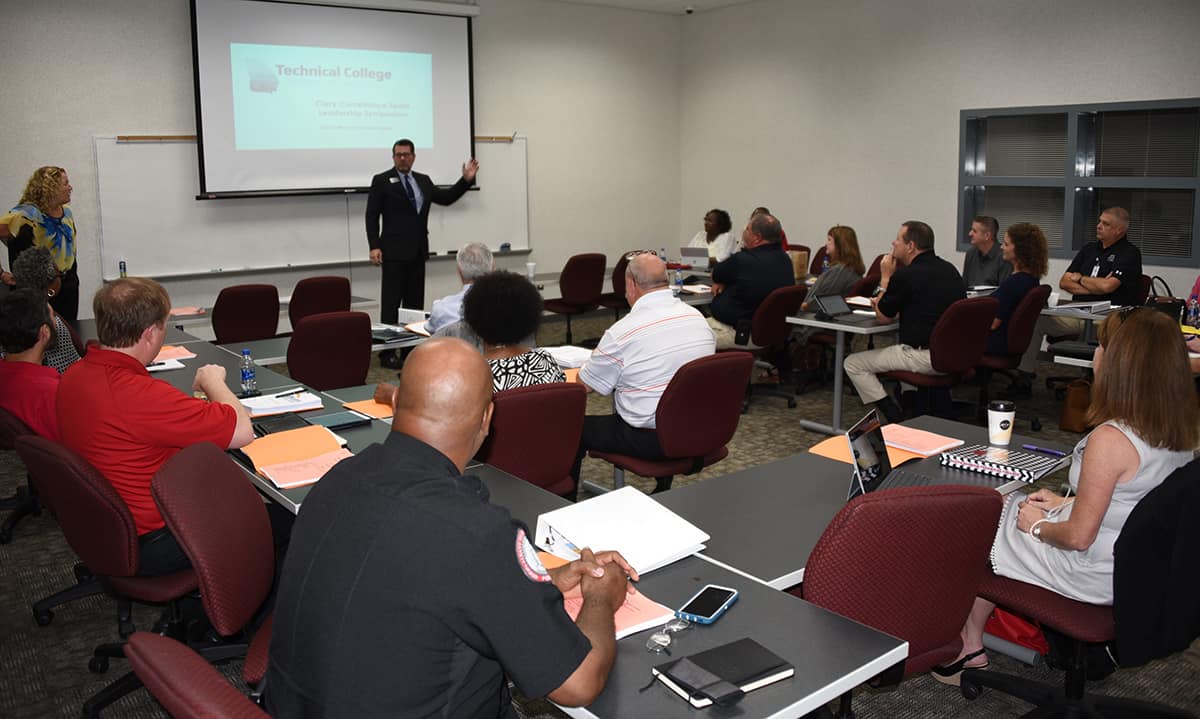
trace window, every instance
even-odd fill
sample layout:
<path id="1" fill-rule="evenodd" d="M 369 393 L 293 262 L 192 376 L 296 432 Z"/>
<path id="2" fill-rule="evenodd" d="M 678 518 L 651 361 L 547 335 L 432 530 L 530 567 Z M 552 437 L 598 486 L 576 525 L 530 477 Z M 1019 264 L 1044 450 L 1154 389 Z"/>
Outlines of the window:
<path id="1" fill-rule="evenodd" d="M 1046 233 L 1052 257 L 1069 258 L 1094 237 L 1096 218 L 1106 207 L 1123 206 L 1132 214 L 1128 237 L 1142 252 L 1145 265 L 1194 266 L 1200 261 L 1200 176 L 1200 99 L 1009 109 L 965 110 L 960 115 L 961 146 L 958 248 L 965 249 L 972 217 L 982 214 L 997 217 L 1002 229 L 1016 222 L 1034 222 Z"/>

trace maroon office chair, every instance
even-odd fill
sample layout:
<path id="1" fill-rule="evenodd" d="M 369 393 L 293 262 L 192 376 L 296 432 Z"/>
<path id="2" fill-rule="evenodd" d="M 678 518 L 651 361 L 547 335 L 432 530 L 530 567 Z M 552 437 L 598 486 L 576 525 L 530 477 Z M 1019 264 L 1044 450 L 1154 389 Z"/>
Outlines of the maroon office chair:
<path id="1" fill-rule="evenodd" d="M 879 276 L 881 275 L 881 263 L 883 258 L 887 253 L 882 253 L 884 254 L 877 255 L 869 267 L 865 276 L 870 276 L 874 275 Z"/>
<path id="2" fill-rule="evenodd" d="M 790 367 L 790 360 L 786 358 L 786 344 L 793 327 L 787 323 L 787 317 L 797 314 L 809 289 L 804 285 L 794 285 L 779 288 L 771 292 L 756 309 L 751 320 L 751 341 L 756 347 L 748 349 L 755 357 L 774 367 Z M 748 378 L 743 405 L 743 411 L 747 410 L 752 395 L 767 395 L 786 399 L 788 408 L 795 408 L 796 402 L 793 392 L 786 392 L 770 385 L 753 385 Z"/>
<path id="3" fill-rule="evenodd" d="M 827 256 L 827 251 L 824 245 L 821 245 L 812 257 L 809 269 L 809 275 L 819 276 L 824 270 L 824 263 Z"/>
<path id="4" fill-rule="evenodd" d="M 980 696 L 983 687 L 990 687 L 1036 705 L 1026 716 L 1042 718 L 1063 717 L 1153 717 L 1193 719 L 1192 713 L 1133 699 L 1089 694 L 1084 690 L 1087 673 L 1085 650 L 1087 644 L 1106 643 L 1117 637 L 1112 606 L 1095 605 L 1073 600 L 1050 590 L 987 572 L 979 589 L 979 596 L 1031 619 L 1068 637 L 1074 644 L 1068 657 L 1064 685 L 1059 687 L 1000 672 L 967 669 L 961 674 L 960 691 L 970 701 Z"/>
<path id="5" fill-rule="evenodd" d="M 328 312 L 305 317 L 296 324 L 286 354 L 288 373 L 292 379 L 321 391 L 364 384 L 370 366 L 371 354 L 371 324 L 368 314 L 360 312 Z"/>
<path id="6" fill-rule="evenodd" d="M 1139 294 L 1135 304 L 1137 306 L 1141 306 L 1145 305 L 1150 294 L 1153 282 L 1152 277 L 1144 274 L 1140 275 Z"/>
<path id="7" fill-rule="evenodd" d="M 338 276 L 319 276 L 301 279 L 295 286 L 288 304 L 288 316 L 294 332 L 299 321 L 309 316 L 324 313 L 350 311 L 351 292 L 349 278 Z"/>
<path id="8" fill-rule="evenodd" d="M 695 359 L 679 368 L 662 395 L 656 411 L 656 426 L 660 448 L 667 459 L 654 461 L 613 453 L 590 450 L 588 456 L 610 462 L 614 467 L 614 488 L 624 486 L 624 471 L 657 479 L 655 492 L 668 490 L 675 474 L 691 475 L 725 458 L 728 454 L 727 444 L 733 437 L 739 421 L 745 388 L 754 364 L 753 354 L 740 351 L 729 351 Z"/>
<path id="9" fill-rule="evenodd" d="M 930 375 L 900 370 L 884 372 L 883 377 L 916 386 L 926 393 L 929 411 L 939 407 L 938 413 L 945 416 L 950 414 L 949 389 L 971 378 L 983 352 L 991 323 L 995 317 L 998 301 L 990 297 L 980 297 L 958 300 L 949 306 L 935 325 L 930 338 L 930 352 L 932 368 L 942 374 Z"/>
<path id="10" fill-rule="evenodd" d="M 902 668 L 905 677 L 954 659 L 961 648 L 959 637 L 987 568 L 987 561 L 1003 502 L 1001 496 L 991 488 L 946 485 L 889 489 L 858 496 L 841 509 L 829 524 L 806 561 L 803 584 L 787 591 L 812 603 L 908 642 L 910 652 Z M 850 716 L 850 691 L 841 697 L 842 716 Z M 884 684 L 900 678 L 887 677 Z"/>
<path id="11" fill-rule="evenodd" d="M 576 254 L 569 258 L 560 275 L 559 282 L 561 297 L 544 301 L 544 310 L 565 316 L 567 325 L 565 343 L 569 345 L 573 343 L 571 324 L 571 317 L 596 309 L 599 305 L 602 292 L 606 260 L 604 255 L 599 253 Z"/>
<path id="12" fill-rule="evenodd" d="M 570 472 L 579 443 L 586 409 L 586 389 L 579 383 L 551 383 L 501 391 L 493 395 L 494 408 L 489 436 L 476 456 L 478 460 L 494 466 L 560 496 L 573 500 L 576 488 Z"/>
<path id="13" fill-rule="evenodd" d="M 12 540 L 13 532 L 18 523 L 27 515 L 41 515 L 41 505 L 27 474 L 26 487 L 18 487 L 13 496 L 0 500 L 0 511 L 10 510 L 9 514 L 0 526 L 0 544 L 7 544 Z M 15 449 L 16 438 L 34 434 L 35 433 L 22 421 L 7 410 L 0 408 L 0 450 L 10 451 Z"/>
<path id="14" fill-rule="evenodd" d="M 871 297 L 879 286 L 881 279 L 880 273 L 873 274 L 867 273 L 844 293 L 843 297 L 853 297 L 860 296 Z"/>
<path id="15" fill-rule="evenodd" d="M 628 262 L 628 253 L 621 255 L 614 268 L 611 277 L 612 291 L 601 295 L 599 301 L 600 305 L 614 311 L 615 319 L 619 319 L 622 310 L 629 311 L 630 306 L 625 296 L 625 275 Z"/>
<path id="16" fill-rule="evenodd" d="M 1010 371 L 1017 368 L 1020 364 L 1022 356 L 1033 339 L 1034 330 L 1041 311 L 1046 305 L 1051 291 L 1051 286 L 1043 284 L 1029 291 L 1013 311 L 1009 319 L 1007 330 L 1007 342 L 1008 354 L 1002 355 L 983 353 L 976 366 L 980 377 L 980 390 L 977 406 L 977 417 L 982 420 L 989 398 L 989 383 L 993 373 Z"/>
<path id="17" fill-rule="evenodd" d="M 273 337 L 277 334 L 280 305 L 278 291 L 274 285 L 264 284 L 245 284 L 226 287 L 221 290 L 211 311 L 211 320 L 216 342 L 220 344 L 249 341 Z"/>
<path id="18" fill-rule="evenodd" d="M 136 675 L 172 718 L 179 719 L 262 719 L 268 717 L 266 713 L 229 683 L 218 671 L 189 647 L 170 638 L 147 632 L 136 632 L 126 644 L 126 656 Z"/>

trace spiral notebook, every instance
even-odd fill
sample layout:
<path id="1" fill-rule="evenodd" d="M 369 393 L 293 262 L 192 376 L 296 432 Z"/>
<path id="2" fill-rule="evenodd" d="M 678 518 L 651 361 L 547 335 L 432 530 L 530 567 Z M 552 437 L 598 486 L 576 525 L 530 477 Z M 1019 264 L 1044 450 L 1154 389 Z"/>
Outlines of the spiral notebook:
<path id="1" fill-rule="evenodd" d="M 1071 455 L 1059 457 L 992 446 L 975 444 L 949 450 L 942 453 L 940 460 L 942 466 L 982 473 L 1007 479 L 1015 479 L 1030 483 L 1034 482 L 1070 463 Z"/>

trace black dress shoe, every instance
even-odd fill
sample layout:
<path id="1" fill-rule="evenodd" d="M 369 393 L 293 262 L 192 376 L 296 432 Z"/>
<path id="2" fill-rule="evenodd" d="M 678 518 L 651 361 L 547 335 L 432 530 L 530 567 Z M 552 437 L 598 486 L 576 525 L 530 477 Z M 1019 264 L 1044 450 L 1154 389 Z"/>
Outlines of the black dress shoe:
<path id="1" fill-rule="evenodd" d="M 379 353 L 380 362 L 383 367 L 391 369 L 399 369 L 403 364 L 402 359 L 398 356 L 394 350 L 385 350 Z"/>

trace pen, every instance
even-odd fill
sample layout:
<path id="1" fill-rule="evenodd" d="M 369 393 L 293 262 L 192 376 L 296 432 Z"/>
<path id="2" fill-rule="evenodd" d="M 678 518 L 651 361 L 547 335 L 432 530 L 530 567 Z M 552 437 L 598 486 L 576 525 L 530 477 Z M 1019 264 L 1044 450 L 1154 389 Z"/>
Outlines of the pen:
<path id="1" fill-rule="evenodd" d="M 294 390 L 272 395 L 272 398 L 276 399 L 290 397 L 302 394 L 308 390 L 303 388 L 299 388 Z"/>
<path id="2" fill-rule="evenodd" d="M 1045 454 L 1057 457 L 1063 457 L 1067 456 L 1066 453 L 1058 450 L 1036 446 L 1031 444 L 1023 444 L 1021 448 L 1028 450 Z"/>

